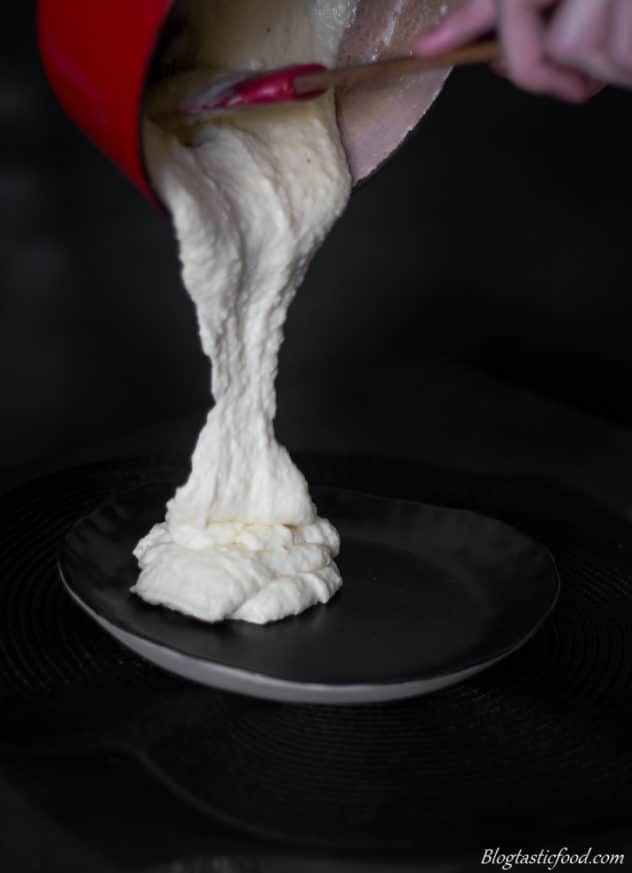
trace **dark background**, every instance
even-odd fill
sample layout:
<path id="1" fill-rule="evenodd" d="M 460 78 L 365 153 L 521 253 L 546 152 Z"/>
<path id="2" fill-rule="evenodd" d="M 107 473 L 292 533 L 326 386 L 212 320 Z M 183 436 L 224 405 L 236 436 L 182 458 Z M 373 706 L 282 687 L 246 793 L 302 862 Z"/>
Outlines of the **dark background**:
<path id="1" fill-rule="evenodd" d="M 483 68 L 456 72 L 433 108 L 399 154 L 371 181 L 355 193 L 348 210 L 321 252 L 291 311 L 280 369 L 280 433 L 288 442 L 318 444 L 317 432 L 333 433 L 364 384 L 377 386 L 375 418 L 388 402 L 396 418 L 409 414 L 413 402 L 424 403 L 448 360 L 551 397 L 626 425 L 632 421 L 629 391 L 632 362 L 629 274 L 632 189 L 632 95 L 611 88 L 582 108 L 524 95 Z M 104 453 L 130 434 L 144 431 L 150 444 L 158 423 L 192 420 L 184 442 L 191 437 L 208 402 L 209 368 L 199 349 L 192 307 L 180 283 L 176 249 L 168 219 L 150 207 L 70 123 L 49 92 L 38 62 L 33 23 L 33 2 L 12 6 L 10 39 L 5 39 L 0 111 L 4 124 L 0 170 L 1 211 L 0 386 L 4 422 L 1 461 L 6 485 L 30 471 Z M 398 399 L 399 376 L 384 376 L 384 368 L 407 379 L 410 391 Z M 342 442 L 354 444 L 352 428 Z"/>
<path id="2" fill-rule="evenodd" d="M 291 311 L 279 378 L 279 435 L 293 450 L 392 454 L 455 470 L 539 477 L 562 485 L 568 494 L 589 497 L 629 526 L 632 487 L 631 308 L 629 301 L 630 221 L 632 214 L 632 94 L 609 89 L 582 108 L 524 95 L 483 69 L 456 72 L 433 108 L 399 154 L 353 197 L 348 210 L 319 255 Z M 51 469 L 113 456 L 187 452 L 209 404 L 209 370 L 199 347 L 192 308 L 180 283 L 176 249 L 168 220 L 149 206 L 68 121 L 49 91 L 39 66 L 34 33 L 34 2 L 12 5 L 0 76 L 0 115 L 4 123 L 0 161 L 1 223 L 0 393 L 3 415 L 0 490 Z M 42 871 L 63 856 L 66 870 L 116 868 L 86 861 L 85 835 L 50 823 L 50 809 L 75 809 L 77 795 L 119 823 L 121 798 L 140 804 L 155 787 L 149 780 L 130 794 L 131 772 L 89 788 L 96 770 L 81 775 L 65 762 L 46 780 L 38 768 L 30 786 L 23 773 L 0 784 L 0 802 L 11 822 L 2 835 L 17 855 Z M 620 850 L 625 836 L 619 833 L 604 849 Z M 101 817 L 93 827 L 104 840 Z M 170 805 L 162 820 L 175 814 Z"/>

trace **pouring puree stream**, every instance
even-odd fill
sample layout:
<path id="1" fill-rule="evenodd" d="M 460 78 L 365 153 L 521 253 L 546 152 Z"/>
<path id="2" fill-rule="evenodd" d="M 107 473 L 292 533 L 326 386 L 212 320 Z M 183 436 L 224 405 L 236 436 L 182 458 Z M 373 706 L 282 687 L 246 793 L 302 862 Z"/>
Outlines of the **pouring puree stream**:
<path id="1" fill-rule="evenodd" d="M 215 402 L 193 452 L 191 476 L 168 503 L 165 521 L 155 526 L 134 549 L 141 573 L 132 590 L 145 600 L 213 623 L 229 617 L 262 624 L 301 612 L 313 604 L 326 602 L 342 585 L 335 559 L 339 549 L 339 535 L 329 522 L 318 517 L 305 479 L 274 435 L 275 377 L 287 311 L 312 257 L 348 200 L 352 181 L 338 131 L 333 96 L 327 93 L 317 100 L 249 111 L 205 125 L 192 148 L 150 122 L 146 122 L 147 161 L 154 183 L 172 213 L 180 249 L 184 283 L 195 305 L 203 349 L 212 360 L 212 391 Z M 189 4 L 196 39 L 195 62 L 224 70 L 266 69 L 308 61 L 334 64 L 341 39 L 354 14 L 354 2 L 347 0 L 196 0 Z"/>

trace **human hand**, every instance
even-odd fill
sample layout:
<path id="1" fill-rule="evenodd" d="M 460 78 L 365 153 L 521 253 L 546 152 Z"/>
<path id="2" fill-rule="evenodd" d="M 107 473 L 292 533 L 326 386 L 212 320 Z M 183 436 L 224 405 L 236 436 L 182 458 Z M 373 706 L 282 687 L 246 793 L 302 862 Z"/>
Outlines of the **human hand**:
<path id="1" fill-rule="evenodd" d="M 429 56 L 456 48 L 468 43 L 491 30 L 497 31 L 502 44 L 503 62 L 499 70 L 517 85 L 532 92 L 551 95 L 574 102 L 584 102 L 608 83 L 632 87 L 632 0 L 466 0 L 464 6 L 450 15 L 436 28 L 422 35 L 416 45 L 417 54 Z"/>

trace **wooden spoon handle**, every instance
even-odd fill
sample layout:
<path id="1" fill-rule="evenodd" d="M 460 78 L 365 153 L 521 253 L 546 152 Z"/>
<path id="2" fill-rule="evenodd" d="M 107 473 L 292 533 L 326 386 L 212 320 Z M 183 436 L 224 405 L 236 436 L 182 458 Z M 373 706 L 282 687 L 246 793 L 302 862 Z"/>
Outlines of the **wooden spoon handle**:
<path id="1" fill-rule="evenodd" d="M 469 64 L 491 62 L 499 59 L 501 55 L 500 43 L 496 40 L 489 40 L 428 58 L 415 56 L 384 60 L 351 67 L 333 69 L 300 76 L 294 80 L 294 90 L 299 95 L 345 86 L 349 87 L 369 80 L 413 74 L 419 72 Z"/>

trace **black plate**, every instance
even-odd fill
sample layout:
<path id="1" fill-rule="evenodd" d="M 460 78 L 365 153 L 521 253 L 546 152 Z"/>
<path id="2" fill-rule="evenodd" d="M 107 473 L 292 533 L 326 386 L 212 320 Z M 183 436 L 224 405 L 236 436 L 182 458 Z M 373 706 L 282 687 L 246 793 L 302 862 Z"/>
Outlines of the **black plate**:
<path id="1" fill-rule="evenodd" d="M 210 625 L 161 607 L 149 606 L 129 592 L 138 572 L 131 551 L 142 535 L 164 516 L 164 506 L 176 486 L 172 483 L 161 483 L 121 493 L 75 524 L 65 541 L 60 558 L 60 573 L 69 592 L 105 629 L 135 651 L 172 672 L 209 685 L 261 697 L 298 702 L 345 703 L 393 699 L 425 693 L 458 682 L 516 650 L 535 632 L 555 604 L 560 589 L 556 568 L 548 550 L 502 522 L 470 512 L 331 489 L 313 489 L 319 512 L 335 524 L 343 538 L 339 564 L 344 580 L 343 589 L 326 605 L 263 627 L 239 621 Z"/>

